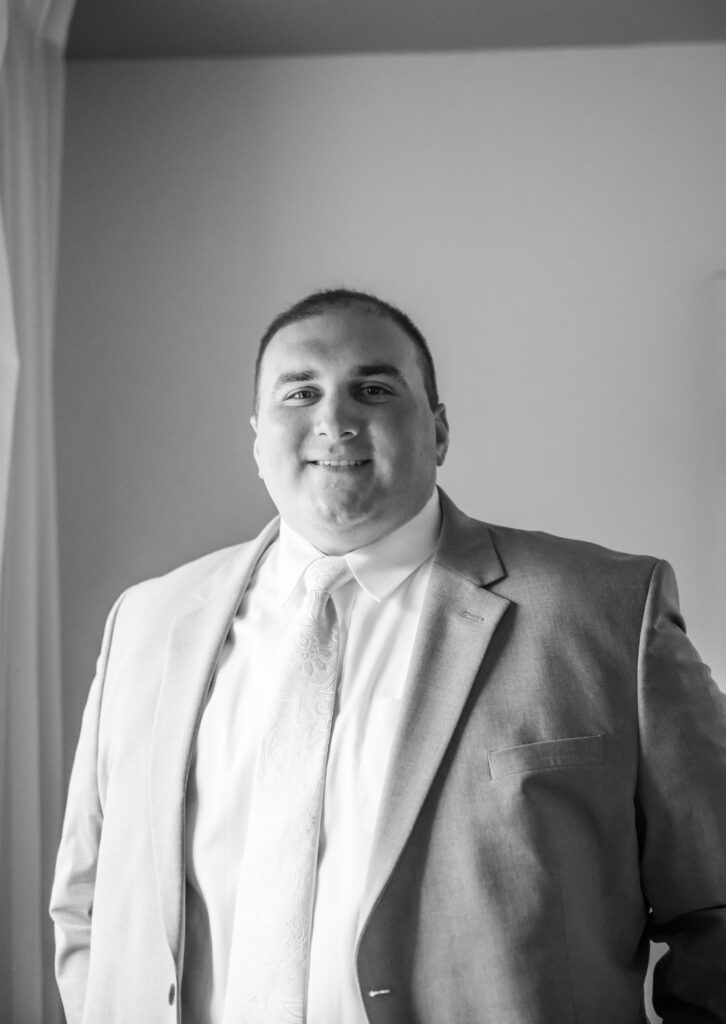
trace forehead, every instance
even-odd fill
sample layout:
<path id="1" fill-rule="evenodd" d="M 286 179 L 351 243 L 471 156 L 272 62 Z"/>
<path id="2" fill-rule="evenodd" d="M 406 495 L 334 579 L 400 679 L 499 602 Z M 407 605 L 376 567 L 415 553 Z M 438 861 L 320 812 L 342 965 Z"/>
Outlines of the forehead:
<path id="1" fill-rule="evenodd" d="M 387 363 L 394 365 L 406 378 L 423 380 L 416 346 L 406 333 L 391 320 L 381 315 L 354 310 L 335 310 L 299 321 L 281 328 L 270 341 L 263 357 L 261 369 L 261 382 L 263 387 L 279 373 L 294 370 L 315 370 L 322 373 L 329 371 L 346 372 L 362 364 Z"/>

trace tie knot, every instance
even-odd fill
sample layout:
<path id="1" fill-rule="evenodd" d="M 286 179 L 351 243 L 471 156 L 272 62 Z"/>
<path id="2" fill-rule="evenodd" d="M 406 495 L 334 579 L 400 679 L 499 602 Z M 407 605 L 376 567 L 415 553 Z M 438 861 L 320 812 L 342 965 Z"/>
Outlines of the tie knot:
<path id="1" fill-rule="evenodd" d="M 312 562 L 305 571 L 303 577 L 307 592 L 318 591 L 330 593 L 344 582 L 353 577 L 346 560 L 342 557 L 336 557 L 328 556 L 319 558 Z"/>

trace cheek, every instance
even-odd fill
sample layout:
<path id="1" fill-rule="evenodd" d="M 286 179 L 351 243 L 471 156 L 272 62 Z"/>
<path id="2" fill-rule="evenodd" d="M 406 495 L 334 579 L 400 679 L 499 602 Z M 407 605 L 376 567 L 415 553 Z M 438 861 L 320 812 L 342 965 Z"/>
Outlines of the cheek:
<path id="1" fill-rule="evenodd" d="M 406 464 L 411 472 L 425 461 L 430 454 L 435 445 L 435 441 L 431 425 L 426 419 L 419 418 L 416 422 L 403 422 L 392 436 L 391 447 L 395 450 L 398 461 Z"/>
<path id="2" fill-rule="evenodd" d="M 264 429 L 258 434 L 255 444 L 256 457 L 261 468 L 269 475 L 274 476 L 289 471 L 291 463 L 299 464 L 304 432 L 301 425 L 284 421 L 266 424 Z"/>

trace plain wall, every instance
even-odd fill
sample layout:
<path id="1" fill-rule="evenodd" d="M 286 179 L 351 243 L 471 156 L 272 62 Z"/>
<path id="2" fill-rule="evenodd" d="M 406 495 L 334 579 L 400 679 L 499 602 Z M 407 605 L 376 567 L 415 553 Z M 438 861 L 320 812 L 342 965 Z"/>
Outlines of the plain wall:
<path id="1" fill-rule="evenodd" d="M 199 554 L 253 535 L 273 513 L 251 458 L 251 382 L 256 340 L 277 309 L 316 287 L 341 284 L 373 290 L 406 309 L 431 341 L 449 411 L 453 443 L 440 481 L 461 507 L 479 518 L 601 541 L 608 546 L 662 555 L 675 563 L 690 632 L 706 658 L 726 676 L 724 527 L 724 277 L 726 249 L 726 46 L 719 44 L 622 49 L 330 58 L 69 64 L 56 363 L 59 490 L 67 757 L 70 761 L 106 613 L 121 588 Z"/>

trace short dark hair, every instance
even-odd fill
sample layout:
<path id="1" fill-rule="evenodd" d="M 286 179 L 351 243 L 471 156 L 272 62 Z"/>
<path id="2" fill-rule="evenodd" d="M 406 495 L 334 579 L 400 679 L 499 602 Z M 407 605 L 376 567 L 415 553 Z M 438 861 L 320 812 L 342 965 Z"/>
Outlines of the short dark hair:
<path id="1" fill-rule="evenodd" d="M 255 367 L 254 392 L 254 406 L 257 411 L 262 362 L 267 346 L 279 330 L 294 323 L 336 310 L 353 310 L 390 320 L 402 330 L 416 347 L 427 396 L 433 411 L 439 402 L 434 363 L 427 342 L 420 331 L 408 316 L 395 306 L 373 295 L 359 291 L 341 288 L 335 288 L 312 293 L 292 305 L 273 319 L 263 334 L 259 344 Z"/>

